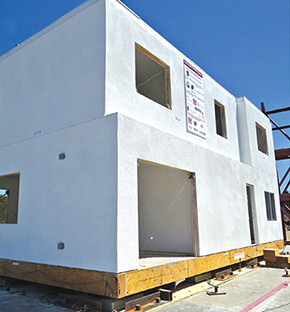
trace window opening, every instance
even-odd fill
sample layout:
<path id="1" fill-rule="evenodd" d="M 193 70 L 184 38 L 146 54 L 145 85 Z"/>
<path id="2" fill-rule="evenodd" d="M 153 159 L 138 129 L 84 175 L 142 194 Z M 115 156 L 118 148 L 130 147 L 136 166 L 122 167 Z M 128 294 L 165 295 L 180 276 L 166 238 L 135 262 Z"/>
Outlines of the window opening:
<path id="1" fill-rule="evenodd" d="M 262 126 L 257 123 L 256 124 L 257 142 L 258 146 L 258 150 L 268 155 L 267 137 L 266 131 Z"/>
<path id="2" fill-rule="evenodd" d="M 7 209 L 8 197 L 7 190 L 1 189 L 0 190 L 0 223 L 6 223 L 7 217 Z"/>
<path id="3" fill-rule="evenodd" d="M 267 220 L 270 221 L 275 221 L 276 219 L 276 211 L 275 206 L 274 195 L 273 193 L 265 192 L 265 200 L 266 204 Z"/>
<path id="4" fill-rule="evenodd" d="M 0 176 L 0 223 L 17 223 L 18 215 L 18 210 L 19 188 L 19 180 L 20 174 L 12 174 L 10 175 Z"/>
<path id="5" fill-rule="evenodd" d="M 225 115 L 225 107 L 220 103 L 215 100 L 215 111 L 216 129 L 216 133 L 225 138 L 227 138 L 226 122 Z"/>
<path id="6" fill-rule="evenodd" d="M 137 92 L 158 103 L 168 108 L 171 108 L 170 85 L 170 70 L 169 66 L 156 57 L 148 51 L 142 47 L 136 44 L 135 51 L 135 59 L 136 81 L 136 86 Z"/>

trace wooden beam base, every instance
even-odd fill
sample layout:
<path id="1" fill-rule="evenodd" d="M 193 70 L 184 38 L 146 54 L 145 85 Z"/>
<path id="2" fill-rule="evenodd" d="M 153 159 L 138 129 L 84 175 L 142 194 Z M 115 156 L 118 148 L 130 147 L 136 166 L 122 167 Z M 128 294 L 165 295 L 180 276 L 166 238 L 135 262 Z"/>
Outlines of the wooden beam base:
<path id="1" fill-rule="evenodd" d="M 112 298 L 118 298 L 118 274 L 109 273 L 97 271 L 57 266 L 12 260 L 0 259 L 0 276 L 23 280 L 32 282 L 64 288 L 89 293 L 95 294 Z"/>
<path id="2" fill-rule="evenodd" d="M 215 270 L 244 261 L 252 259 L 263 255 L 263 249 L 268 248 L 283 249 L 284 245 L 282 240 L 274 242 L 242 248 L 190 259 L 183 260 L 176 262 L 144 269 L 135 270 L 121 273 L 112 273 L 72 268 L 12 260 L 4 259 L 0 259 L 0 276 L 7 277 L 74 290 L 112 298 L 123 298 L 150 289 Z"/>

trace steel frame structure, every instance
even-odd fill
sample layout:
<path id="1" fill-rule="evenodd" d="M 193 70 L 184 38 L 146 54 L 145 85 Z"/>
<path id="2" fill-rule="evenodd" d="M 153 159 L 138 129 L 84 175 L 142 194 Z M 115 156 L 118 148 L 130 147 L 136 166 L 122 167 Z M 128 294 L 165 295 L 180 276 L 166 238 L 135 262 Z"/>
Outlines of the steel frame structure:
<path id="1" fill-rule="evenodd" d="M 289 238 L 287 242 L 286 230 L 290 230 L 290 195 L 289 191 L 290 181 L 289 175 L 290 171 L 290 165 L 280 180 L 278 176 L 278 181 L 280 197 L 280 201 L 281 213 L 282 219 L 283 233 L 285 244 L 290 244 Z M 261 106 L 262 112 L 268 117 L 270 121 L 274 126 L 271 131 L 280 131 L 287 140 L 289 147 L 290 137 L 284 130 L 290 128 L 290 124 L 288 125 L 280 126 L 268 115 L 275 114 L 290 111 L 290 106 L 267 111 L 265 108 L 265 105 L 262 101 Z M 290 159 L 290 148 L 276 149 L 275 154 L 276 162 L 280 160 Z M 282 186 L 286 180 L 288 176 L 288 181 L 283 189 Z"/>

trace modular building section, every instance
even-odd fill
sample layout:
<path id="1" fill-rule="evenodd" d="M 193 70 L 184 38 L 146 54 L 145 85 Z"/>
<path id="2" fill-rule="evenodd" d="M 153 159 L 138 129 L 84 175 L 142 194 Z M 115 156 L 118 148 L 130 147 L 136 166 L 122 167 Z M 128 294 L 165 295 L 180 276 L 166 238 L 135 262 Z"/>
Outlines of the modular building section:
<path id="1" fill-rule="evenodd" d="M 253 256 L 262 255 L 261 246 L 281 246 L 282 232 L 278 190 L 271 127 L 267 118 L 245 97 L 236 98 L 215 81 L 197 65 L 166 41 L 119 1 L 111 0 L 89 0 L 0 58 L 0 133 L 0 194 L 2 202 L 0 226 L 0 274 L 13 277 L 21 265 L 39 265 L 47 267 L 70 268 L 119 276 L 129 271 L 140 270 L 140 258 L 167 254 L 194 259 L 244 248 L 256 248 Z M 241 260 L 249 259 L 244 250 L 240 255 Z M 79 289 L 74 281 L 66 287 Z M 8 182 L 14 180 L 13 195 Z M 47 277 L 44 283 L 55 283 Z M 233 262 L 220 262 L 221 267 Z"/>

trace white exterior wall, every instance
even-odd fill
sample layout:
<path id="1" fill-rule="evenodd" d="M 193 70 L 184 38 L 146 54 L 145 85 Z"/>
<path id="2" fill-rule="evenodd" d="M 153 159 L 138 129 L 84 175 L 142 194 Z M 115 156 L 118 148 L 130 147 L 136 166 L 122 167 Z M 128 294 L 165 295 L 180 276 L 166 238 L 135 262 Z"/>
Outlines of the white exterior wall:
<path id="1" fill-rule="evenodd" d="M 106 24 L 106 108 L 106 113 L 118 112 L 118 250 L 118 271 L 124 271 L 138 268 L 138 202 L 137 159 L 196 173 L 197 200 L 200 247 L 200 254 L 203 255 L 251 245 L 246 192 L 246 183 L 254 186 L 257 226 L 256 241 L 262 243 L 282 239 L 277 181 L 270 124 L 266 117 L 246 99 L 244 112 L 242 102 L 233 96 L 141 20 L 116 1 L 108 0 L 106 8 L 107 13 Z M 138 93 L 135 86 L 135 43 L 140 45 L 164 62 L 170 67 L 171 93 L 172 111 Z M 204 74 L 204 85 L 205 114 L 207 129 L 207 140 L 203 139 L 186 131 L 186 113 L 183 66 L 184 58 Z M 227 131 L 227 139 L 216 134 L 214 99 L 223 104 L 225 108 Z M 263 154 L 257 149 L 255 120 L 267 129 L 269 156 Z M 264 195 L 264 191 L 275 193 L 277 221 L 267 221 Z M 238 134 L 238 126 L 242 134 Z M 249 166 L 241 163 L 240 159 Z M 243 131 L 243 123 L 246 127 Z M 250 160 L 246 161 L 247 156 Z"/>
<path id="2" fill-rule="evenodd" d="M 0 224 L 0 258 L 90 269 L 117 272 L 116 232 L 117 198 L 117 122 L 116 115 L 100 118 L 104 115 L 105 81 L 105 2 L 92 0 L 83 4 L 0 58 L 0 134 L 0 175 L 20 172 L 20 187 L 18 224 Z M 65 250 L 57 250 L 57 242 L 64 242 Z M 59 161 L 58 154 L 66 152 L 66 160 Z"/>
<path id="3" fill-rule="evenodd" d="M 238 138 L 236 120 L 236 106 L 235 97 L 223 88 L 196 65 L 158 34 L 115 0 L 108 0 L 106 8 L 107 12 L 106 25 L 106 110 L 106 114 L 118 112 L 133 118 L 136 120 L 177 136 L 196 144 L 203 146 L 234 159 L 239 160 Z M 137 43 L 167 64 L 170 68 L 172 110 L 166 108 L 136 92 L 135 75 L 135 43 Z M 207 140 L 201 138 L 186 131 L 186 112 L 183 64 L 184 58 L 204 74 L 205 104 L 205 116 L 207 124 Z M 214 98 L 225 106 L 227 123 L 228 139 L 216 135 L 214 116 Z"/>
<path id="4" fill-rule="evenodd" d="M 0 58 L 0 133 L 6 133 L 0 139 L 0 175 L 20 172 L 20 186 L 18 224 L 0 224 L 0 258 L 11 259 L 113 272 L 137 269 L 139 265 L 137 159 L 196 173 L 197 204 L 201 255 L 247 246 L 251 244 L 246 196 L 246 183 L 254 185 L 259 243 L 282 239 L 277 183 L 273 154 L 273 144 L 268 120 L 244 98 L 238 100 L 148 26 L 115 0 L 90 0 Z M 170 66 L 172 111 L 137 93 L 135 85 L 135 41 Z M 204 74 L 204 94 L 207 131 L 207 140 L 186 132 L 186 119 L 183 64 L 184 58 Z M 225 106 L 227 129 L 227 139 L 216 134 L 214 108 L 214 98 Z M 269 157 L 257 150 L 255 120 L 267 129 Z M 275 193 L 277 221 L 267 221 L 264 195 L 264 191 Z M 57 250 L 57 242 L 65 242 L 65 250 Z M 66 152 L 65 160 L 58 160 L 58 153 Z"/>
<path id="5" fill-rule="evenodd" d="M 105 37 L 105 12 L 104 1 L 97 1 L 93 0 L 85 3 L 10 51 L 0 58 L 0 103 L 1 107 L 0 122 L 1 133 L 7 133 L 0 136 L 0 146 L 30 138 L 40 133 L 44 134 L 95 118 L 100 117 L 104 114 Z"/>
<path id="6" fill-rule="evenodd" d="M 132 233 L 138 233 L 138 218 L 136 206 L 138 202 L 137 159 L 141 159 L 194 173 L 196 174 L 196 185 L 200 248 L 200 255 L 204 255 L 251 245 L 246 192 L 246 183 L 254 186 L 255 195 L 254 199 L 257 212 L 256 216 L 258 228 L 257 243 L 263 243 L 282 239 L 282 233 L 276 175 L 271 175 L 264 171 L 248 166 L 237 161 L 172 135 L 119 114 L 118 123 L 118 177 L 119 181 L 118 196 L 118 269 L 122 271 L 138 267 L 138 235 L 133 236 Z M 264 191 L 274 192 L 275 198 L 277 221 L 267 221 L 265 204 Z"/>
<path id="7" fill-rule="evenodd" d="M 117 271 L 116 262 L 117 227 L 116 223 L 117 207 L 117 123 L 116 114 L 106 117 L 28 140 L 1 148 L 0 157 L 1 170 L 0 175 L 9 173 L 20 172 L 20 184 L 18 224 L 0 224 L 0 258 L 89 269 L 96 269 L 113 272 Z M 60 242 L 64 242 L 65 246 L 64 250 L 58 250 L 56 245 Z M 64 152 L 67 157 L 63 160 L 59 160 L 59 154 Z"/>
<path id="8" fill-rule="evenodd" d="M 237 98 L 238 112 L 238 117 L 237 121 L 239 132 L 240 149 L 240 153 L 241 161 L 245 163 L 261 170 L 269 173 L 273 175 L 276 175 L 275 157 L 273 140 L 272 131 L 271 125 L 268 118 L 251 103 L 246 97 Z M 256 127 L 256 122 L 262 126 L 266 130 L 268 149 L 268 155 L 258 150 Z"/>

